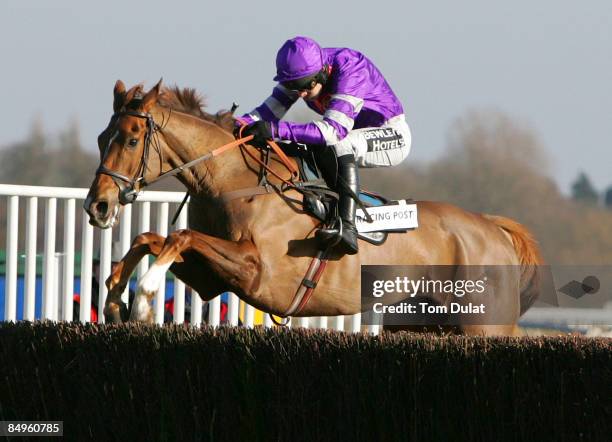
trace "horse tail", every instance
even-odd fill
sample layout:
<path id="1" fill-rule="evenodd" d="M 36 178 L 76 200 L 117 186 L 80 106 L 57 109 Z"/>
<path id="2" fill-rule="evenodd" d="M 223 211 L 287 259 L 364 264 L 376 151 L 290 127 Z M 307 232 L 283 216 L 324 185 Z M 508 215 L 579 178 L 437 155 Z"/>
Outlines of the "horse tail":
<path id="1" fill-rule="evenodd" d="M 529 230 L 524 226 L 512 219 L 500 216 L 488 215 L 483 215 L 489 220 L 510 235 L 521 266 L 520 295 L 520 315 L 524 314 L 535 301 L 539 294 L 541 281 L 539 268 L 544 262 L 540 249 L 537 242 Z"/>

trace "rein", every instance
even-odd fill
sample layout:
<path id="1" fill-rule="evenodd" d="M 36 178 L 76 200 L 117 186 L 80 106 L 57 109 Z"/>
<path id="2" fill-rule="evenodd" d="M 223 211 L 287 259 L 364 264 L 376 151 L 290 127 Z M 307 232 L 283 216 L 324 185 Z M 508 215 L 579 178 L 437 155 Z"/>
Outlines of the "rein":
<path id="1" fill-rule="evenodd" d="M 268 145 L 276 154 L 284 165 L 291 173 L 291 179 L 287 180 L 283 178 L 271 169 L 269 167 L 266 162 L 263 161 L 258 158 L 249 151 L 244 144 L 241 147 L 244 151 L 266 171 L 271 173 L 278 179 L 287 186 L 291 187 L 295 187 L 294 182 L 299 176 L 299 171 L 295 164 L 291 162 L 287 156 L 278 145 L 277 143 L 271 140 L 266 140 Z M 242 132 L 247 125 L 243 123 L 240 127 L 238 133 L 242 140 Z M 253 136 L 249 136 L 246 138 L 253 138 Z"/>
<path id="2" fill-rule="evenodd" d="M 146 171 L 150 150 L 150 146 L 155 133 L 162 130 L 163 126 L 157 125 L 150 113 L 130 110 L 115 113 L 112 118 L 116 118 L 126 115 L 146 119 L 146 131 L 144 141 L 144 149 L 141 160 L 134 178 L 130 178 L 103 165 L 104 160 L 114 137 L 110 139 L 103 156 L 103 160 L 96 171 L 96 175 L 104 174 L 110 176 L 120 189 L 120 202 L 125 205 L 134 202 L 139 192 L 146 187 L 165 178 L 176 175 L 202 162 L 213 158 L 233 148 L 238 147 L 252 159 L 257 162 L 265 173 L 271 173 L 287 187 L 296 188 L 294 181 L 299 175 L 299 171 L 295 165 L 274 141 L 268 139 L 267 143 L 280 159 L 283 164 L 291 174 L 291 178 L 286 180 L 270 168 L 267 163 L 259 159 L 246 147 L 246 143 L 254 139 L 252 135 L 241 137 L 242 132 L 246 124 L 241 125 L 239 132 L 239 138 L 223 145 L 193 160 L 167 171 L 148 181 L 144 177 Z"/>

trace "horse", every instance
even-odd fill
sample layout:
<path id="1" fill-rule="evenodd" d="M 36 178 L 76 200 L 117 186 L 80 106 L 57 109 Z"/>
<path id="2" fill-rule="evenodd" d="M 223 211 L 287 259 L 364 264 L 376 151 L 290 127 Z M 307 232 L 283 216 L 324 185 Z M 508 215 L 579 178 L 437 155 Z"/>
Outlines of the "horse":
<path id="1" fill-rule="evenodd" d="M 122 206 L 133 202 L 137 193 L 148 183 L 171 171 L 191 195 L 188 214 L 188 228 L 170 233 L 166 238 L 152 231 L 137 235 L 125 256 L 116 266 L 107 280 L 108 294 L 104 312 L 112 323 L 126 320 L 153 321 L 151 301 L 169 270 L 207 301 L 224 292 L 234 292 L 244 301 L 269 314 L 285 314 L 319 247 L 313 235 L 319 223 L 293 202 L 302 200 L 302 193 L 290 188 L 280 192 L 224 198 L 229 193 L 258 186 L 261 168 L 256 160 L 261 154 L 260 148 L 243 143 L 239 149 L 232 131 L 234 120 L 230 113 L 211 115 L 204 111 L 201 97 L 192 89 L 162 88 L 162 80 L 146 92 L 141 84 L 128 89 L 120 79 L 114 86 L 113 115 L 98 139 L 101 160 L 84 204 L 92 225 L 104 229 L 116 224 Z M 323 316 L 350 315 L 363 311 L 360 294 L 360 269 L 362 265 L 457 266 L 503 266 L 519 269 L 510 282 L 502 276 L 493 284 L 497 289 L 489 307 L 490 315 L 478 324 L 459 324 L 451 328 L 460 333 L 486 335 L 512 335 L 518 332 L 517 321 L 537 297 L 538 275 L 534 269 L 543 262 L 537 243 L 526 227 L 509 218 L 469 212 L 446 202 L 417 201 L 419 227 L 412 231 L 390 234 L 393 238 L 378 246 L 360 240 L 358 255 L 331 256 L 311 299 L 296 316 Z M 120 298 L 138 262 L 149 253 L 157 258 L 138 283 L 137 293 L 129 315 Z M 292 174 L 275 153 L 271 153 L 269 182 L 278 184 L 291 179 Z M 506 319 L 501 323 L 494 318 L 501 311 Z M 219 154 L 219 146 L 230 146 Z"/>

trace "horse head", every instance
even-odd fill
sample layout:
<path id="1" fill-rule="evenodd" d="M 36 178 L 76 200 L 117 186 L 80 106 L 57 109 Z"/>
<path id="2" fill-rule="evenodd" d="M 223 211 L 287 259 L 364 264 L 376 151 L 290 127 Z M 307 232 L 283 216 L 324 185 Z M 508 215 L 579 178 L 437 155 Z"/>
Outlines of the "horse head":
<path id="1" fill-rule="evenodd" d="M 150 177 L 159 175 L 162 165 L 161 145 L 155 139 L 155 133 L 159 128 L 154 121 L 151 112 L 160 94 L 161 80 L 145 94 L 141 85 L 134 86 L 128 91 L 122 81 L 118 79 L 114 88 L 113 114 L 108 125 L 98 137 L 98 145 L 100 152 L 100 163 L 84 204 L 85 209 L 90 217 L 90 224 L 102 228 L 110 228 L 116 224 L 122 206 L 134 201 L 139 190 Z M 158 157 L 159 161 L 150 161 L 151 146 Z"/>

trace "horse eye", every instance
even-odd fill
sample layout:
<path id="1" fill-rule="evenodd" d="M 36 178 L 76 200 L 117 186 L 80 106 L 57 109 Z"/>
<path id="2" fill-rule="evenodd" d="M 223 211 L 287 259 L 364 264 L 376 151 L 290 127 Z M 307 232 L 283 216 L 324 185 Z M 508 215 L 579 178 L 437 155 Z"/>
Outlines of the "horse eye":
<path id="1" fill-rule="evenodd" d="M 135 147 L 138 143 L 138 139 L 134 138 L 130 139 L 128 143 L 130 147 Z"/>

